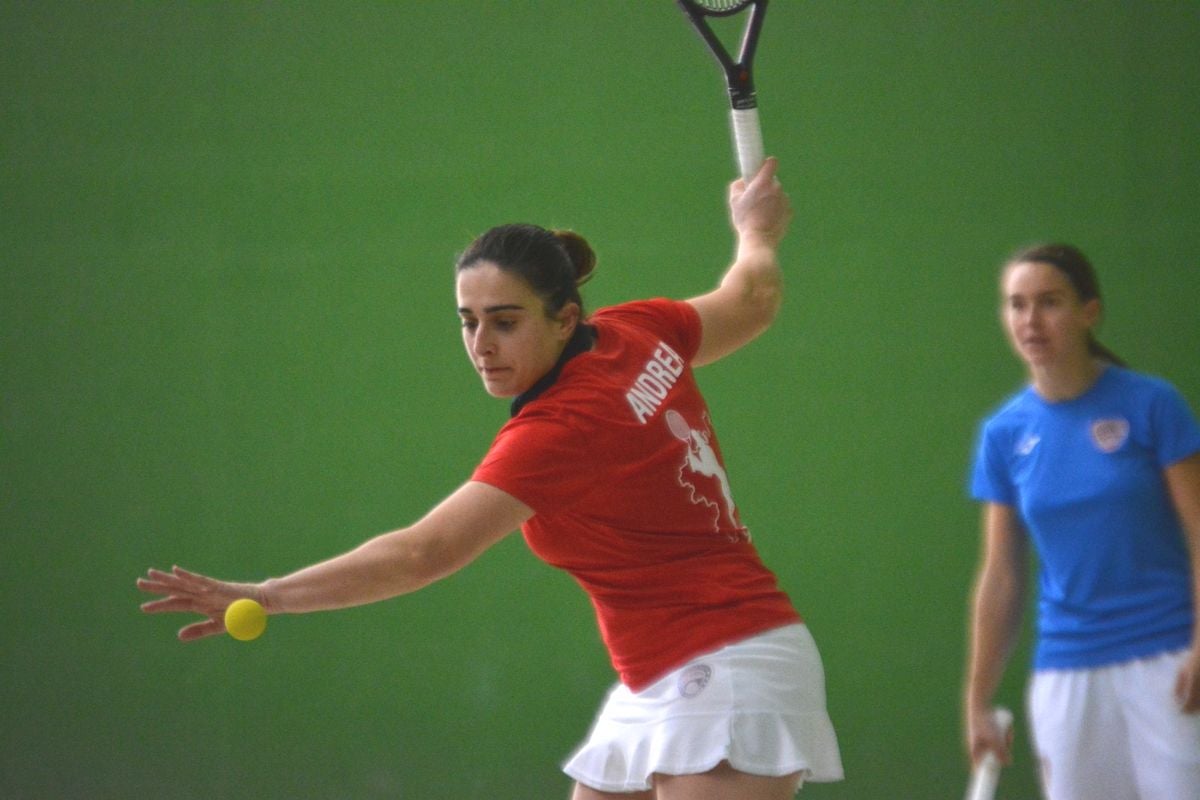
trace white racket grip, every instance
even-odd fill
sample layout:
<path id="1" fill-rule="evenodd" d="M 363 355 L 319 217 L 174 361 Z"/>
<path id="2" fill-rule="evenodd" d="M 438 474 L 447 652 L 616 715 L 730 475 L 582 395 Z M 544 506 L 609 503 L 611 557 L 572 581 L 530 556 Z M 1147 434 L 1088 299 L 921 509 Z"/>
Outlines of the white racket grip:
<path id="1" fill-rule="evenodd" d="M 732 110 L 732 127 L 736 152 L 742 177 L 748 180 L 756 174 L 763 163 L 764 157 L 761 129 L 757 107 Z"/>
<path id="2" fill-rule="evenodd" d="M 1000 776 L 1001 766 L 999 759 L 994 752 L 988 751 L 974 768 L 972 772 L 966 800 L 993 800 Z M 1003 708 L 996 708 L 993 712 L 993 721 L 1003 734 L 1007 733 L 1013 722 L 1013 716 L 1010 710 Z"/>

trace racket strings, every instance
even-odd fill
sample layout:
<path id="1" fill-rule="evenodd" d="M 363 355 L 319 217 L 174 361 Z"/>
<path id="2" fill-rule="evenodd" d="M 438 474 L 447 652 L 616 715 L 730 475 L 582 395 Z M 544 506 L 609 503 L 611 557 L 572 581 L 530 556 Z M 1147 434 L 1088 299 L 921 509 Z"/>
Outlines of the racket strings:
<path id="1" fill-rule="evenodd" d="M 692 0 L 695 4 L 708 11 L 717 12 L 734 12 L 748 5 L 751 0 Z"/>

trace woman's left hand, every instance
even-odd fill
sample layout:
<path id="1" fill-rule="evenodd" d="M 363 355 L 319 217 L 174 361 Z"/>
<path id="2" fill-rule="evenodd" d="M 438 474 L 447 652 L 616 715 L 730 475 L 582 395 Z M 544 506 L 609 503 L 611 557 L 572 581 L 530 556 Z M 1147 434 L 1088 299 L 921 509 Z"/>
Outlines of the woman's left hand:
<path id="1" fill-rule="evenodd" d="M 740 238 L 753 240 L 775 248 L 785 235 L 793 212 L 788 197 L 776 176 L 778 161 L 772 157 L 766 159 L 756 175 L 748 181 L 738 178 L 729 187 L 729 204 L 731 221 Z"/>

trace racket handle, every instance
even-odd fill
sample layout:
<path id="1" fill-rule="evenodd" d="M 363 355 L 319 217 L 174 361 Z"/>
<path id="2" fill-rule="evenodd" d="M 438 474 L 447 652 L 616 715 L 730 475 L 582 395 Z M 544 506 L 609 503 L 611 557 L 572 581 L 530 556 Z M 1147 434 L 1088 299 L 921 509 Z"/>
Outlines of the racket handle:
<path id="1" fill-rule="evenodd" d="M 1000 771 L 1000 762 L 992 752 L 987 752 L 973 770 L 969 788 L 965 800 L 993 800 L 998 783 Z"/>
<path id="2" fill-rule="evenodd" d="M 732 110 L 732 127 L 735 147 L 738 159 L 741 176 L 747 181 L 757 173 L 764 160 L 762 137 L 757 107 Z"/>

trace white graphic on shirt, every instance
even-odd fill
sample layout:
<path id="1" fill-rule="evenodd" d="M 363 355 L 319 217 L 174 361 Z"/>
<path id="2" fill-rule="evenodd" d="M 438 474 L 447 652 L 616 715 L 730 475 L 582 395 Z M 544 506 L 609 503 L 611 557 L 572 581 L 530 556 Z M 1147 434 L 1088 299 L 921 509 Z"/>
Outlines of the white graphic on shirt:
<path id="1" fill-rule="evenodd" d="M 1016 454 L 1020 456 L 1029 456 L 1040 442 L 1040 437 L 1036 434 L 1026 434 L 1025 436 L 1016 447 Z"/>
<path id="2" fill-rule="evenodd" d="M 732 528 L 742 528 L 736 517 L 736 508 L 726 473 L 712 445 L 709 431 L 692 428 L 682 414 L 669 408 L 665 415 L 665 420 L 672 434 L 687 445 L 684 462 L 680 469 L 679 483 L 690 490 L 692 502 L 703 504 L 715 509 L 714 528 L 719 530 L 722 507 L 719 502 L 709 499 L 700 487 L 685 476 L 686 471 L 717 480 L 724 502 L 724 511 Z"/>
<path id="3" fill-rule="evenodd" d="M 1124 444 L 1128 437 L 1130 429 L 1128 421 L 1123 418 L 1096 419 L 1091 425 L 1091 433 L 1093 441 L 1099 450 L 1104 453 L 1112 453 L 1118 450 Z"/>

